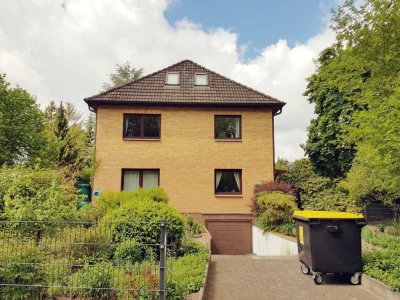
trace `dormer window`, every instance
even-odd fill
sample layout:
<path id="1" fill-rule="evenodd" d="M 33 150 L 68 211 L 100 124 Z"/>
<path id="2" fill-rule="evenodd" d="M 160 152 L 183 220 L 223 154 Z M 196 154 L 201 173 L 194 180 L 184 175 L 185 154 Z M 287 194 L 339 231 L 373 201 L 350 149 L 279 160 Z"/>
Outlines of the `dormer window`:
<path id="1" fill-rule="evenodd" d="M 179 73 L 177 72 L 168 72 L 166 75 L 166 85 L 179 85 Z"/>
<path id="2" fill-rule="evenodd" d="M 195 85 L 198 86 L 207 86 L 208 84 L 208 75 L 206 74 L 195 74 Z"/>

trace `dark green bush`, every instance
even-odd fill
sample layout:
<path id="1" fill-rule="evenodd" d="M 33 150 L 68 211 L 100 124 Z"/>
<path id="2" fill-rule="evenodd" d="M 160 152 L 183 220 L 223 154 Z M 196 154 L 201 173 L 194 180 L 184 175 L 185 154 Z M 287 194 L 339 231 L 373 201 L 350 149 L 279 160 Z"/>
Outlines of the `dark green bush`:
<path id="1" fill-rule="evenodd" d="M 0 283 L 26 285 L 41 285 L 45 283 L 46 279 L 46 273 L 44 265 L 46 259 L 45 255 L 35 246 L 30 244 L 25 247 L 18 247 L 18 251 L 15 251 L 11 245 L 9 249 L 3 248 L 4 253 L 1 254 L 1 261 L 8 262 L 0 267 Z M 14 299 L 30 299 L 35 297 L 40 292 L 38 288 L 18 286 L 2 286 L 0 289 L 0 299 L 10 299 L 10 297 Z"/>
<path id="2" fill-rule="evenodd" d="M 188 231 L 190 235 L 194 235 L 203 233 L 206 231 L 205 227 L 194 219 L 191 215 L 187 215 L 187 231 Z"/>
<path id="3" fill-rule="evenodd" d="M 129 264 L 133 264 L 137 262 L 141 262 L 144 260 L 154 260 L 155 256 L 155 251 L 150 247 L 145 245 L 141 245 L 134 239 L 130 239 L 121 242 L 116 248 L 114 254 L 114 258 L 115 262 L 119 265 Z"/>
<path id="4" fill-rule="evenodd" d="M 103 217 L 102 222 L 106 225 L 110 226 L 114 242 L 121 242 L 128 239 L 135 239 L 138 243 L 145 244 L 155 244 L 159 243 L 160 229 L 160 223 L 163 219 L 167 221 L 167 233 L 168 243 L 173 243 L 178 247 L 185 233 L 185 219 L 176 209 L 164 203 L 143 199 L 130 202 L 123 205 L 119 209 L 112 210 Z"/>
<path id="5" fill-rule="evenodd" d="M 209 251 L 205 248 L 199 243 L 193 239 L 189 238 L 185 238 L 182 243 L 181 247 L 178 249 L 177 254 L 178 256 L 182 256 L 190 254 L 195 254 L 202 253 L 205 251 Z"/>
<path id="6" fill-rule="evenodd" d="M 111 210 L 116 209 L 123 205 L 131 202 L 137 200 L 149 200 L 157 202 L 168 203 L 168 196 L 162 188 L 158 187 L 147 189 L 139 189 L 131 192 L 125 191 L 117 192 L 109 191 L 103 192 L 100 196 L 96 201 L 96 205 L 104 214 Z"/>
<path id="7" fill-rule="evenodd" d="M 279 192 L 263 192 L 258 194 L 257 201 L 257 210 L 259 211 L 259 215 L 256 221 L 256 223 L 259 227 L 265 231 L 276 231 L 283 225 L 292 222 L 292 215 L 296 207 L 293 196 Z"/>
<path id="8" fill-rule="evenodd" d="M 74 274 L 71 278 L 70 287 L 83 287 L 78 289 L 71 289 L 71 293 L 78 297 L 91 297 L 97 299 L 111 299 L 117 295 L 116 291 L 108 288 L 113 288 L 113 268 L 111 263 L 102 262 L 91 266 L 90 265 L 86 265 L 81 269 Z"/>
<path id="9" fill-rule="evenodd" d="M 191 293 L 196 292 L 202 287 L 205 279 L 205 269 L 208 262 L 209 257 L 209 253 L 206 249 L 200 252 L 195 254 L 189 254 L 174 260 L 171 263 L 173 267 L 173 274 L 167 284 L 168 292 L 168 300 L 177 300 L 184 299 L 184 297 Z"/>

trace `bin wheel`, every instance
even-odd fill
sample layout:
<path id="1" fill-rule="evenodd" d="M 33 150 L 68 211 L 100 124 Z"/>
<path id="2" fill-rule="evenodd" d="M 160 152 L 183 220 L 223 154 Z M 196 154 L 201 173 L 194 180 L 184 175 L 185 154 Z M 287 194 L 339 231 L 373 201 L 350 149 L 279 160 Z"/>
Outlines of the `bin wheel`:
<path id="1" fill-rule="evenodd" d="M 315 284 L 320 285 L 321 285 L 323 281 L 323 277 L 321 273 L 315 273 L 313 276 L 314 282 Z"/>
<path id="2" fill-rule="evenodd" d="M 361 275 L 360 273 L 356 273 L 350 277 L 350 283 L 353 285 L 360 285 L 361 283 Z"/>
<path id="3" fill-rule="evenodd" d="M 300 268 L 302 273 L 306 275 L 309 275 L 310 273 L 310 268 L 305 264 L 301 262 L 301 264 Z"/>

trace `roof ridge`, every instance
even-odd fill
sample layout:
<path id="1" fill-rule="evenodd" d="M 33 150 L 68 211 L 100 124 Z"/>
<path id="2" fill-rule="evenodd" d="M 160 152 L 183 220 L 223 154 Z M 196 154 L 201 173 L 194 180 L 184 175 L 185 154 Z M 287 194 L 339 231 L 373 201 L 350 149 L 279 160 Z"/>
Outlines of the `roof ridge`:
<path id="1" fill-rule="evenodd" d="M 272 99 L 281 103 L 285 103 L 285 102 L 264 93 L 256 90 L 248 86 L 236 81 L 225 76 L 221 74 L 207 68 L 195 62 L 188 59 L 184 60 L 185 61 L 189 61 L 197 66 L 201 67 L 212 73 L 217 75 L 229 81 L 239 85 L 258 94 Z"/>
<path id="2" fill-rule="evenodd" d="M 127 86 L 133 83 L 138 83 L 136 82 L 141 81 L 151 76 L 155 75 L 168 69 L 176 66 L 187 61 L 189 61 L 195 64 L 197 64 L 188 59 L 186 59 L 168 66 L 160 70 L 156 71 L 153 72 L 137 79 L 124 84 L 119 86 L 114 87 L 105 91 L 99 93 L 89 97 L 84 98 L 84 100 L 86 100 L 100 96 L 101 96 L 108 93 L 120 88 Z"/>

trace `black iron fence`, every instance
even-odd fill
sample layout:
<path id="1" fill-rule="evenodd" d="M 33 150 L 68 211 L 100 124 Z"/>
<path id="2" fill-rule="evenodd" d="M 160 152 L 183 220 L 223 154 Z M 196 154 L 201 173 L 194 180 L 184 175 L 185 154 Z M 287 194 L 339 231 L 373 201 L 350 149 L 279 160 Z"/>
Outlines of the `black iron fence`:
<path id="1" fill-rule="evenodd" d="M 167 245 L 167 225 L 165 221 L 154 223 L 117 222 L 113 223 L 35 221 L 0 221 L 0 299 L 166 299 L 167 281 L 167 274 L 172 266 L 167 265 L 167 250 L 174 246 L 170 241 Z M 139 227 L 148 228 L 140 234 L 135 230 Z"/>

